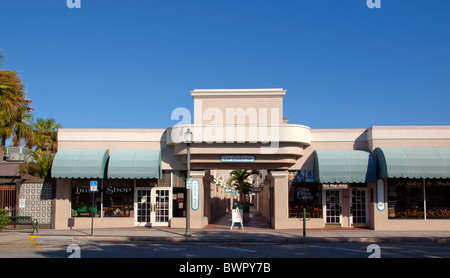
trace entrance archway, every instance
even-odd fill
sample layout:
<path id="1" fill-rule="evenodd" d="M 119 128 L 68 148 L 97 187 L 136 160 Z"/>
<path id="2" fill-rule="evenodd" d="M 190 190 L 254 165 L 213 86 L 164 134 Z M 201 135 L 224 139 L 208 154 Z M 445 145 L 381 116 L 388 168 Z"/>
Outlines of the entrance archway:
<path id="1" fill-rule="evenodd" d="M 262 189 L 258 194 L 260 198 L 257 209 L 268 221 L 273 228 L 280 228 L 287 227 L 288 217 L 288 170 L 301 159 L 307 146 L 311 145 L 311 129 L 305 125 L 288 124 L 288 120 L 283 118 L 283 101 L 286 91 L 282 89 L 235 89 L 213 90 L 206 89 L 196 90 L 190 92 L 194 100 L 194 119 L 193 124 L 185 124 L 191 120 L 191 115 L 185 115 L 188 110 L 184 109 L 177 110 L 172 113 L 172 117 L 180 117 L 181 121 L 166 130 L 166 145 L 172 154 L 187 167 L 187 146 L 184 136 L 189 128 L 189 142 L 191 178 L 200 180 L 199 198 L 203 201 L 203 206 L 190 212 L 190 216 L 194 218 L 199 226 L 206 224 L 218 218 L 217 214 L 222 214 L 221 208 L 216 199 L 222 185 L 215 180 L 219 176 L 212 171 L 240 169 L 261 170 L 267 171 L 267 176 L 262 184 Z M 232 209 L 231 201 L 226 209 Z"/>

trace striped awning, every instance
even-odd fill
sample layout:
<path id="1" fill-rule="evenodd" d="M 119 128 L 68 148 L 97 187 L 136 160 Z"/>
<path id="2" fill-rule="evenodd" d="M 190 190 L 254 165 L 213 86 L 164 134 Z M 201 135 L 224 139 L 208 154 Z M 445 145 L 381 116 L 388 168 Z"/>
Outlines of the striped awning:
<path id="1" fill-rule="evenodd" d="M 368 183 L 376 181 L 375 163 L 372 155 L 369 151 L 353 150 L 315 150 L 314 176 L 316 181 L 320 183 Z"/>
<path id="2" fill-rule="evenodd" d="M 377 148 L 373 151 L 377 161 L 378 177 L 381 178 L 450 178 L 450 148 Z"/>
<path id="3" fill-rule="evenodd" d="M 108 178 L 126 178 L 124 179 L 134 178 L 138 179 L 153 178 L 160 179 L 162 175 L 161 160 L 161 150 L 147 150 L 141 149 L 139 150 L 114 150 L 112 151 L 108 165 Z"/>
<path id="4" fill-rule="evenodd" d="M 105 169 L 109 154 L 109 149 L 61 149 L 56 154 L 53 161 L 51 172 L 51 176 L 54 178 L 105 178 Z"/>

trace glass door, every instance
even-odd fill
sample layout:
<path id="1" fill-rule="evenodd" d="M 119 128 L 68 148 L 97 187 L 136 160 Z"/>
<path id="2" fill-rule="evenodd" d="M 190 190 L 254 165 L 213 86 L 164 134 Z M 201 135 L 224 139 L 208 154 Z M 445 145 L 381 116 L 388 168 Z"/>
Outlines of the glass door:
<path id="1" fill-rule="evenodd" d="M 368 224 L 368 220 L 367 213 L 368 210 L 367 205 L 367 190 L 365 189 L 357 188 L 353 188 L 351 191 L 350 216 L 350 224 L 356 226 L 363 226 Z"/>
<path id="2" fill-rule="evenodd" d="M 323 194 L 325 199 L 324 201 L 325 209 L 324 207 L 325 212 L 324 217 L 325 215 L 325 223 L 328 224 L 340 224 L 341 222 L 341 215 L 342 209 L 341 211 L 340 194 L 341 190 L 325 190 L 325 194 Z"/>
<path id="3" fill-rule="evenodd" d="M 152 202 L 154 210 L 152 216 L 152 226 L 168 226 L 169 221 L 172 217 L 172 211 L 171 206 L 172 208 L 171 188 L 156 187 L 152 189 Z"/>
<path id="4" fill-rule="evenodd" d="M 135 226 L 151 226 L 152 206 L 151 199 L 152 187 L 143 187 L 141 188 L 136 188 L 135 193 Z"/>
<path id="5" fill-rule="evenodd" d="M 162 187 L 141 187 L 135 189 L 135 226 L 168 226 L 169 221 L 172 217 L 172 207 L 171 188 L 169 187 L 166 188 Z"/>

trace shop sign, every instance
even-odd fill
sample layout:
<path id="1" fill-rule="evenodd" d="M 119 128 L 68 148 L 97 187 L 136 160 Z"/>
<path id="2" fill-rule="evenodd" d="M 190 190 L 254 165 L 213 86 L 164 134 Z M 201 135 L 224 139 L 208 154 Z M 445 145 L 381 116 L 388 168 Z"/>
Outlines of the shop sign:
<path id="1" fill-rule="evenodd" d="M 349 184 L 348 183 L 344 183 L 342 184 L 323 184 L 323 189 L 328 190 L 332 190 L 347 189 L 349 188 Z"/>
<path id="2" fill-rule="evenodd" d="M 131 193 L 133 188 L 129 187 L 120 187 L 108 186 L 105 191 L 106 194 L 124 193 Z"/>
<path id="3" fill-rule="evenodd" d="M 121 187 L 109 186 L 104 189 L 104 193 L 108 194 L 123 193 L 128 193 L 132 192 L 133 188 L 131 187 Z M 91 190 L 94 188 L 92 186 L 88 187 L 89 186 L 83 186 L 79 187 L 77 186 L 74 193 L 76 195 L 83 194 L 87 193 L 94 192 L 98 191 L 98 185 L 95 191 Z"/>
<path id="4" fill-rule="evenodd" d="M 199 182 L 198 180 L 194 180 L 192 181 L 191 198 L 191 207 L 194 211 L 198 210 L 199 206 Z"/>
<path id="5" fill-rule="evenodd" d="M 221 162 L 230 163 L 249 163 L 257 161 L 255 155 L 236 154 L 229 154 L 227 155 L 221 155 L 220 158 Z"/>
<path id="6" fill-rule="evenodd" d="M 307 200 L 313 200 L 313 196 L 309 188 L 302 188 L 298 187 L 296 191 L 297 195 L 297 199 L 304 201 Z"/>
<path id="7" fill-rule="evenodd" d="M 79 186 L 77 186 L 75 191 L 74 194 L 77 195 L 86 193 L 90 193 L 90 188 L 86 186 L 77 187 Z"/>
<path id="8" fill-rule="evenodd" d="M 238 223 L 242 222 L 243 216 L 242 217 L 243 211 L 239 210 L 239 208 L 232 210 L 232 222 L 240 222 Z"/>
<path id="9" fill-rule="evenodd" d="M 232 225 L 230 229 L 232 229 L 235 223 L 240 223 L 241 227 L 243 227 L 243 210 L 241 210 L 238 208 L 232 210 Z"/>
<path id="10" fill-rule="evenodd" d="M 381 179 L 380 178 L 377 182 L 376 192 L 377 194 L 377 208 L 379 211 L 383 211 L 385 208 L 384 188 L 384 181 Z"/>
<path id="11" fill-rule="evenodd" d="M 415 180 L 417 179 L 399 179 L 395 181 L 395 186 L 412 187 L 417 187 L 422 188 L 423 186 L 423 179 Z M 450 180 L 448 179 L 441 179 L 443 180 L 437 179 L 425 179 L 425 185 L 428 187 L 432 186 L 441 187 L 449 187 L 450 185 Z"/>

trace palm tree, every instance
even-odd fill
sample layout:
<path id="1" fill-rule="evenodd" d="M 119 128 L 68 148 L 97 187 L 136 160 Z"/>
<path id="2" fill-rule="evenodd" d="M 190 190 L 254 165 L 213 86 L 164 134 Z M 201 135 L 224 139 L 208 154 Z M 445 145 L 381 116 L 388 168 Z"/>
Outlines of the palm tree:
<path id="1" fill-rule="evenodd" d="M 56 153 L 57 149 L 57 132 L 60 127 L 60 124 L 56 123 L 54 119 L 43 119 L 39 118 L 33 125 L 34 134 L 33 141 L 26 142 L 28 146 L 32 145 L 37 146 L 38 150 L 47 152 Z"/>
<path id="2" fill-rule="evenodd" d="M 45 178 L 49 172 L 57 146 L 57 129 L 61 126 L 52 119 L 39 119 L 31 128 L 30 123 L 32 118 L 30 112 L 33 108 L 29 107 L 30 100 L 27 99 L 23 84 L 17 73 L 12 71 L 0 70 L 0 148 L 1 158 L 5 149 L 6 140 L 12 137 L 12 142 L 13 146 L 18 147 L 22 145 L 22 140 L 26 141 L 25 147 L 30 148 L 35 148 L 32 154 L 33 161 L 22 164 L 21 171 L 26 172 L 34 176 Z M 3 66 L 4 56 L 0 49 L 0 66 Z"/>
<path id="3" fill-rule="evenodd" d="M 29 155 L 33 158 L 33 160 L 29 162 L 25 163 L 20 166 L 20 172 L 25 173 L 27 173 L 32 176 L 42 178 L 46 178 L 51 168 L 54 157 L 54 154 L 49 152 L 44 152 L 36 150 Z"/>
<path id="4" fill-rule="evenodd" d="M 57 132 L 60 127 L 60 124 L 56 123 L 54 119 L 43 119 L 39 118 L 32 126 L 33 129 L 31 135 L 25 138 L 26 140 L 25 146 L 29 148 L 35 148 L 31 155 L 33 161 L 23 164 L 21 171 L 37 177 L 44 178 L 47 176 L 51 168 L 54 156 L 57 150 Z"/>
<path id="5" fill-rule="evenodd" d="M 235 169 L 230 172 L 230 177 L 228 180 L 227 184 L 234 187 L 241 197 L 242 203 L 245 204 L 247 200 L 247 196 L 251 190 L 252 189 L 252 185 L 253 184 L 248 181 L 249 177 L 255 174 L 261 176 L 261 173 L 257 170 Z"/>
<path id="6" fill-rule="evenodd" d="M 32 135 L 32 129 L 30 125 L 32 118 L 28 108 L 24 104 L 15 111 L 13 115 L 12 124 L 13 134 L 12 143 L 14 147 L 20 147 L 22 144 L 22 140 L 28 138 Z"/>
<path id="7" fill-rule="evenodd" d="M 3 66 L 4 56 L 0 48 L 0 67 L 2 67 Z"/>
<path id="8" fill-rule="evenodd" d="M 0 136 L 1 138 L 0 145 L 3 150 L 5 150 L 6 142 L 6 141 L 13 133 L 13 129 L 11 124 L 12 120 L 12 115 L 7 113 L 4 113 L 0 112 Z"/>
<path id="9" fill-rule="evenodd" d="M 4 70 L 0 70 L 0 113 L 7 114 L 13 113 L 16 108 L 19 107 L 27 102 L 25 99 L 25 93 L 23 89 L 23 85 L 21 80 L 16 72 Z"/>
<path id="10" fill-rule="evenodd" d="M 26 109 L 32 109 L 28 107 L 29 101 L 26 100 L 22 82 L 16 72 L 3 70 L 0 70 L 0 126 L 1 148 L 5 149 L 6 140 L 14 134 L 14 123 L 19 114 L 24 114 Z M 21 127 L 17 126 L 15 127 L 19 128 Z"/>

